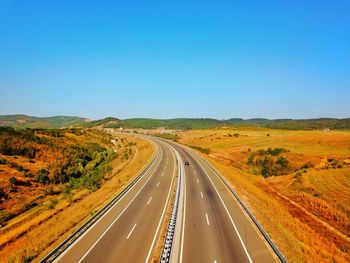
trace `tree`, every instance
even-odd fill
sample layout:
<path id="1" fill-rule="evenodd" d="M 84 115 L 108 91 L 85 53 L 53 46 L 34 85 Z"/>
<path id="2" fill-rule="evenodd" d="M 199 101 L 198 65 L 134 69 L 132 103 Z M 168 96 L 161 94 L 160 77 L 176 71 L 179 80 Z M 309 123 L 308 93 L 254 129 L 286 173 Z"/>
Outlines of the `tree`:
<path id="1" fill-rule="evenodd" d="M 279 157 L 276 162 L 276 164 L 280 165 L 281 167 L 281 168 L 285 169 L 289 168 L 289 161 L 284 157 Z"/>
<path id="2" fill-rule="evenodd" d="M 19 183 L 19 182 L 15 177 L 11 177 L 9 180 L 9 184 L 13 187 L 18 185 Z"/>
<path id="3" fill-rule="evenodd" d="M 48 184 L 50 183 L 49 172 L 45 169 L 41 169 L 35 177 L 36 181 L 37 181 L 42 184 Z"/>

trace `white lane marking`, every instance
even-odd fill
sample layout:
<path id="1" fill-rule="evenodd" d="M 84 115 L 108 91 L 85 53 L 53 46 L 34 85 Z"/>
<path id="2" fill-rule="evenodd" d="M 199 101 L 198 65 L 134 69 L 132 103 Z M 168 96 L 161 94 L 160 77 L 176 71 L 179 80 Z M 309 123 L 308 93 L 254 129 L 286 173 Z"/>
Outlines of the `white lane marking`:
<path id="1" fill-rule="evenodd" d="M 158 188 L 160 184 L 160 183 L 158 180 L 157 187 Z"/>
<path id="2" fill-rule="evenodd" d="M 148 206 L 152 199 L 152 198 L 151 196 L 147 203 L 147 207 Z"/>
<path id="3" fill-rule="evenodd" d="M 200 195 L 201 193 L 201 197 L 203 200 L 203 193 L 201 191 Z"/>
<path id="4" fill-rule="evenodd" d="M 161 176 L 163 177 L 164 175 L 164 171 Z"/>
<path id="5" fill-rule="evenodd" d="M 235 224 L 224 202 L 217 189 L 212 180 L 204 168 L 199 160 L 191 153 L 192 157 L 196 160 L 197 160 L 197 162 L 201 167 L 202 169 L 205 173 L 209 179 L 219 197 L 232 224 L 244 250 L 248 259 L 250 263 L 254 263 L 253 262 L 243 241 Z"/>
<path id="6" fill-rule="evenodd" d="M 136 198 L 148 182 L 152 177 L 158 168 L 161 162 L 160 161 L 150 176 L 146 181 L 135 195 L 128 204 L 121 212 L 119 215 L 110 225 L 95 242 L 90 248 L 83 256 L 78 262 L 79 263 L 83 261 L 84 259 L 96 245 L 103 237 L 109 230 L 114 224 L 121 216 L 131 204 Z"/>
<path id="7" fill-rule="evenodd" d="M 196 177 L 197 183 L 199 183 L 198 177 L 197 179 Z"/>
<path id="8" fill-rule="evenodd" d="M 178 262 L 182 263 L 183 262 L 183 258 L 184 242 L 185 229 L 186 213 L 186 181 L 185 170 L 182 163 L 182 160 L 179 153 L 178 155 L 181 161 L 183 174 L 183 182 L 184 188 L 183 186 L 184 199 L 183 216 L 181 239 L 181 246 L 180 257 L 180 261 Z"/>
<path id="9" fill-rule="evenodd" d="M 194 174 L 196 174 L 196 170 L 194 170 Z"/>
<path id="10" fill-rule="evenodd" d="M 166 211 L 167 205 L 168 207 L 171 191 L 173 187 L 175 175 L 176 159 L 175 155 L 174 157 L 174 167 L 172 181 L 169 190 L 166 202 L 163 209 L 162 215 L 160 220 L 155 234 L 153 239 L 152 244 L 149 251 L 145 262 L 147 263 L 149 261 L 151 254 L 153 250 L 154 245 L 156 241 L 160 228 L 163 221 L 164 216 Z"/>
<path id="11" fill-rule="evenodd" d="M 137 223 L 135 223 L 135 224 L 131 230 L 127 237 L 127 239 L 129 239 L 132 233 L 137 225 Z"/>
<path id="12" fill-rule="evenodd" d="M 208 215 L 206 212 L 206 220 L 208 225 L 210 225 Z"/>

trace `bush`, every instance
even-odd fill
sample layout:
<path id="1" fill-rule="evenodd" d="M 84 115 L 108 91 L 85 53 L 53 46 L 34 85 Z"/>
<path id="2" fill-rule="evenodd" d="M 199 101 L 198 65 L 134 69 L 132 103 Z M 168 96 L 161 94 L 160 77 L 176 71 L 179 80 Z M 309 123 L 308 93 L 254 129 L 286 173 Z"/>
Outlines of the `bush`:
<path id="1" fill-rule="evenodd" d="M 203 148 L 199 146 L 191 146 L 190 144 L 190 147 L 201 152 L 206 154 L 210 154 L 211 151 L 210 148 Z"/>
<path id="2" fill-rule="evenodd" d="M 276 164 L 279 164 L 280 165 L 282 169 L 286 169 L 289 168 L 289 161 L 284 157 L 279 157 L 276 162 Z"/>
<path id="3" fill-rule="evenodd" d="M 42 169 L 36 174 L 35 179 L 36 181 L 42 184 L 49 184 L 50 182 L 49 173 L 46 169 Z"/>
<path id="4" fill-rule="evenodd" d="M 11 177 L 9 180 L 9 184 L 12 186 L 16 186 L 19 185 L 19 181 L 14 177 Z"/>
<path id="5" fill-rule="evenodd" d="M 274 156 L 278 156 L 281 153 L 287 151 L 282 148 L 277 148 L 273 149 L 269 148 L 268 150 L 263 150 L 261 149 L 255 152 L 251 152 L 248 156 L 247 164 L 251 166 L 251 171 L 261 171 L 257 173 L 259 173 L 266 178 L 270 176 L 275 176 L 283 174 L 289 171 L 290 167 L 288 159 L 285 157 L 281 156 L 276 159 Z"/>
<path id="6" fill-rule="evenodd" d="M 8 196 L 2 187 L 0 187 L 0 204 L 2 200 L 7 198 Z"/>
<path id="7" fill-rule="evenodd" d="M 48 207 L 50 209 L 54 209 L 57 204 L 58 204 L 58 200 L 56 199 L 51 199 L 49 204 Z"/>

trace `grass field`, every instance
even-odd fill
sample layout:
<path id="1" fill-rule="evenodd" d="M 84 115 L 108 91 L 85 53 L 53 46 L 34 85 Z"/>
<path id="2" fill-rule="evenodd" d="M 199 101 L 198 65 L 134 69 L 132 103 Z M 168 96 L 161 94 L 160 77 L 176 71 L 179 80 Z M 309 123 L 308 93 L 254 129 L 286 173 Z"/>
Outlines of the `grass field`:
<path id="1" fill-rule="evenodd" d="M 263 128 L 243 128 L 236 129 L 195 130 L 178 133 L 181 143 L 188 145 L 195 149 L 207 149 L 199 152 L 213 163 L 237 191 L 290 262 L 350 262 L 350 131 L 300 131 L 274 130 Z"/>
<path id="2" fill-rule="evenodd" d="M 111 171 L 103 175 L 103 179 L 99 183 L 100 187 L 91 189 L 87 187 L 73 187 L 68 194 L 65 190 L 71 181 L 63 184 L 51 185 L 32 183 L 33 191 L 29 192 L 25 189 L 17 189 L 15 195 L 3 200 L 1 209 L 14 213 L 15 216 L 6 221 L 0 229 L 0 262 L 27 262 L 32 261 L 36 262 L 61 242 L 70 234 L 85 220 L 92 215 L 132 180 L 150 160 L 154 152 L 154 148 L 150 143 L 135 137 L 121 134 L 103 135 L 97 131 L 87 131 L 87 137 L 76 137 L 70 134 L 66 135 L 74 138 L 65 138 L 65 144 L 70 143 L 74 140 L 74 146 L 78 141 L 88 139 L 107 147 L 115 153 L 115 158 L 110 161 Z M 36 205 L 25 210 L 11 211 L 12 205 L 18 203 L 17 207 L 26 200 L 36 199 Z M 47 166 L 49 160 L 40 160 L 40 156 L 36 156 L 35 164 L 37 165 L 33 171 Z M 7 188 L 9 168 L 5 165 L 0 165 L 3 171 L 2 178 L 6 178 L 2 184 Z M 31 168 L 19 157 L 15 160 L 24 166 L 29 172 Z M 23 174 L 12 172 L 20 180 L 24 180 Z M 2 155 L 2 158 L 10 159 L 14 157 Z M 45 154 L 46 158 L 51 154 Z M 45 191 L 51 193 L 45 195 Z M 60 154 L 54 151 L 55 154 Z"/>

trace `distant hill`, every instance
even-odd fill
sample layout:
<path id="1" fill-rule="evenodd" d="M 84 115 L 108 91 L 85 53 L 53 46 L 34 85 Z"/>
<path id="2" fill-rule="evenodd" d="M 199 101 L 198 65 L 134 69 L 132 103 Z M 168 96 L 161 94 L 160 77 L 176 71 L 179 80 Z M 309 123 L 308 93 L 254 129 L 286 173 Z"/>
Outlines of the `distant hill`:
<path id="1" fill-rule="evenodd" d="M 184 130 L 189 129 L 198 129 L 213 128 L 223 126 L 224 124 L 222 121 L 214 119 L 204 118 L 185 118 L 163 119 L 139 118 L 135 118 L 129 119 L 124 120 L 125 127 L 130 128 L 134 128 L 153 129 L 161 127 L 167 129 L 180 129 Z"/>
<path id="2" fill-rule="evenodd" d="M 23 115 L 0 115 L 0 126 L 10 126 L 16 128 L 56 128 L 75 127 L 90 128 L 94 127 L 113 128 L 133 128 L 154 129 L 159 128 L 179 130 L 201 129 L 205 129 L 221 127 L 246 127 L 250 126 L 263 127 L 278 129 L 305 130 L 336 129 L 350 129 L 350 118 L 341 119 L 331 118 L 307 119 L 296 120 L 292 119 L 280 119 L 272 120 L 261 118 L 244 119 L 240 118 L 233 118 L 225 120 L 220 120 L 209 118 L 185 118 L 163 119 L 141 118 L 134 118 L 122 120 L 112 117 L 91 121 L 85 118 L 68 116 L 58 116 L 42 118 Z"/>
<path id="3" fill-rule="evenodd" d="M 303 130 L 309 130 L 332 129 L 350 129 L 350 118 L 339 119 L 331 118 L 319 118 L 317 119 L 305 119 L 301 120 L 285 119 L 271 120 L 267 123 L 265 125 L 266 127 L 278 129 L 282 129 Z"/>
<path id="4" fill-rule="evenodd" d="M 242 127 L 255 126 L 272 128 L 277 129 L 306 130 L 335 129 L 350 129 L 350 118 L 340 119 L 330 118 L 308 119 L 301 120 L 283 119 L 272 120 L 261 118 L 244 119 L 240 118 L 233 118 L 225 120 L 221 120 L 206 118 L 188 118 L 166 119 L 135 118 L 135 119 L 125 119 L 122 127 L 131 128 L 138 128 L 151 129 L 158 128 L 187 130 L 192 129 L 204 129 L 220 127 Z"/>
<path id="5" fill-rule="evenodd" d="M 80 124 L 81 127 L 88 128 L 94 127 L 111 128 L 119 128 L 125 126 L 123 121 L 119 119 L 112 117 L 108 117 L 100 120 L 97 120 L 86 122 L 82 124 Z"/>
<path id="6" fill-rule="evenodd" d="M 0 126 L 10 126 L 16 128 L 58 128 L 78 126 L 82 125 L 88 121 L 88 119 L 79 117 L 65 116 L 61 116 L 45 117 L 43 118 L 24 115 L 0 115 Z"/>

